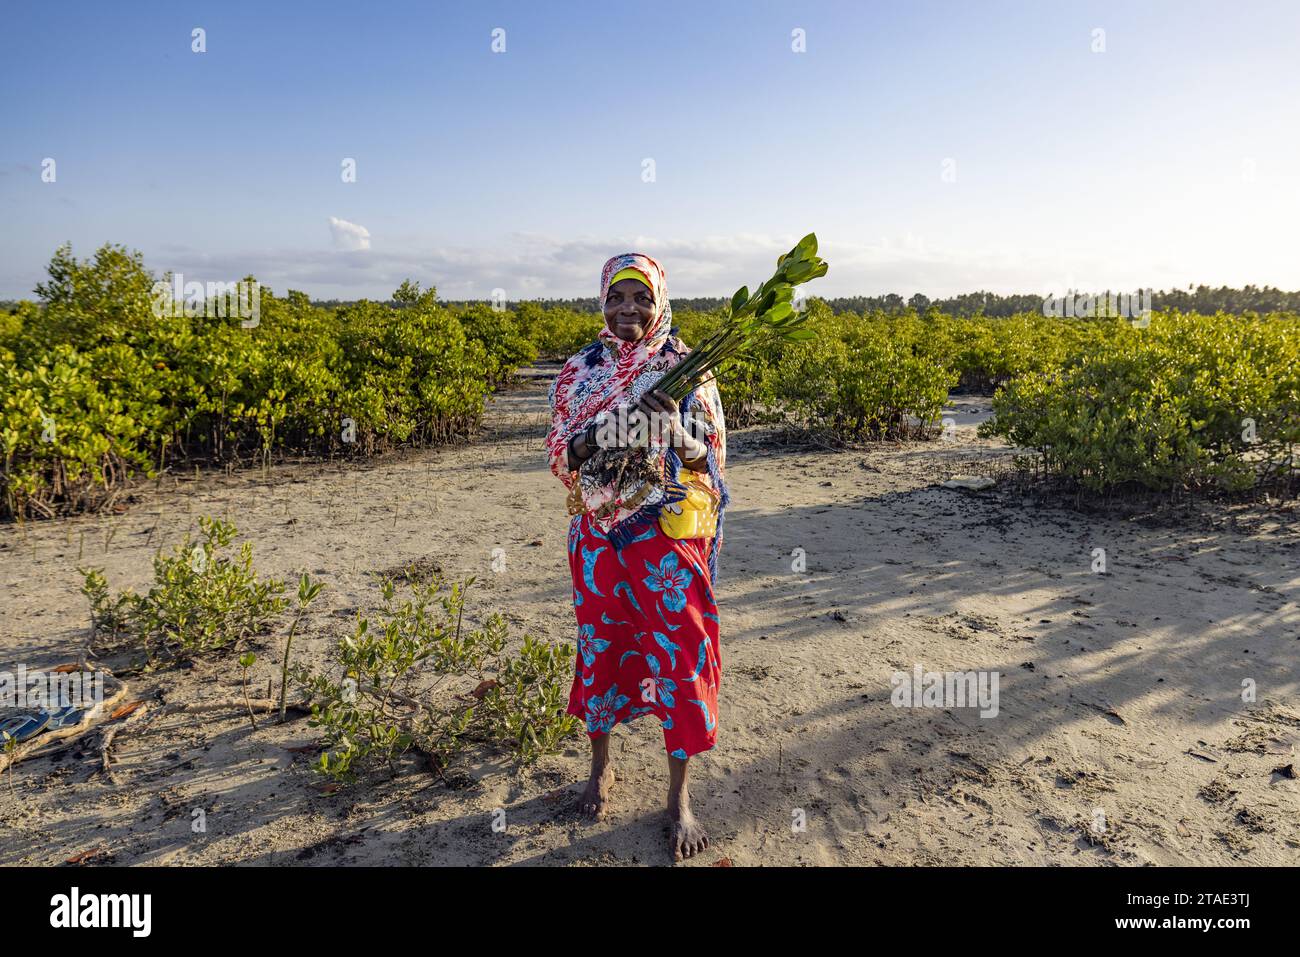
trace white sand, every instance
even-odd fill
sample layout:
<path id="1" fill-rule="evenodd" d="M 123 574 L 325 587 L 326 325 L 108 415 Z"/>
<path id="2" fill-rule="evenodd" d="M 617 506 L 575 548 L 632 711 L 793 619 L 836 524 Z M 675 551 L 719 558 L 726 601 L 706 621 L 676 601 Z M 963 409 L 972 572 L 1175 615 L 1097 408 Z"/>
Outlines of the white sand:
<path id="1" fill-rule="evenodd" d="M 1026 502 L 1021 493 L 941 489 L 953 475 L 1001 474 L 1010 450 L 976 438 L 971 424 L 987 414 L 987 399 L 955 398 L 956 440 L 793 455 L 759 429 L 732 433 L 729 474 L 733 494 L 717 591 L 723 622 L 719 747 L 692 763 L 694 805 L 715 845 L 691 864 L 1095 864 L 1291 864 L 1300 861 L 1298 782 L 1272 770 L 1297 763 L 1300 542 L 1295 510 L 1211 507 L 1183 519 L 1137 520 Z M 245 716 L 157 719 L 154 732 L 122 736 L 116 786 L 92 772 L 99 752 L 22 763 L 0 786 L 0 862 L 53 864 L 98 847 L 114 863 L 668 864 L 662 801 L 667 782 L 660 732 L 650 720 L 617 729 L 613 751 L 620 778 L 606 822 L 581 823 L 572 808 L 586 769 L 586 739 L 521 771 L 494 755 L 477 760 L 455 790 L 412 765 L 395 779 L 324 795 L 306 756 L 285 749 L 314 740 L 304 720 L 251 732 Z M 224 515 L 254 544 L 257 569 L 292 580 L 304 568 L 327 585 L 294 654 L 315 663 L 350 625 L 351 609 L 377 604 L 367 573 L 422 559 L 455 576 L 479 575 L 475 613 L 503 610 L 521 633 L 572 640 L 563 489 L 544 466 L 545 378 L 495 399 L 486 432 L 476 444 L 344 466 L 279 465 L 267 483 L 257 471 L 144 484 L 125 513 L 0 528 L 0 668 L 49 666 L 76 657 L 88 619 L 76 561 L 105 567 L 112 588 L 148 586 L 154 549 L 178 542 L 201 514 Z M 998 671 L 999 715 L 981 719 L 973 709 L 897 708 L 890 703 L 891 672 Z M 132 690 L 177 701 L 234 694 L 239 670 L 232 665 L 133 680 Z M 278 659 L 278 639 L 260 649 L 253 683 L 264 689 Z M 1107 574 L 1091 572 L 1097 547 L 1106 549 Z M 793 549 L 805 549 L 807 571 L 791 571 Z M 506 571 L 490 570 L 495 547 L 505 549 Z M 1242 680 L 1255 681 L 1257 701 L 1242 702 Z M 206 832 L 191 830 L 194 808 L 205 810 Z M 493 809 L 505 808 L 506 831 L 493 830 Z"/>

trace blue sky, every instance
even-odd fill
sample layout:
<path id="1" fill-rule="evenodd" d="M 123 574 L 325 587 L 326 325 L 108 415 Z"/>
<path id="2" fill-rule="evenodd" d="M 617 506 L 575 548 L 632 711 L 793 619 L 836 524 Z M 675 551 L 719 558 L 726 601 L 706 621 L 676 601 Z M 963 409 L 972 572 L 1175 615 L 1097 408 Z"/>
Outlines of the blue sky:
<path id="1" fill-rule="evenodd" d="M 1193 283 L 1300 286 L 1295 224 L 1300 217 L 1300 3 L 865 2 L 425 3 L 7 3 L 0 15 L 0 299 L 29 295 L 55 247 L 66 239 L 82 257 L 110 240 L 142 251 L 150 268 L 214 282 L 253 274 L 278 292 L 294 287 L 317 297 L 384 297 L 408 275 L 452 298 L 595 295 L 600 265 L 615 252 L 645 251 L 664 264 L 673 296 L 722 295 L 766 278 L 778 255 L 812 229 L 832 270 L 810 290 L 826 295 L 1163 287 Z M 191 52 L 193 28 L 206 30 L 206 53 Z M 356 182 L 341 181 L 343 159 L 356 160 Z M 505 53 L 491 52 L 493 29 L 505 29 Z M 791 50 L 794 29 L 806 32 L 806 53 Z M 44 159 L 55 160 L 55 182 L 41 182 Z M 654 182 L 643 181 L 644 160 L 654 160 Z"/>

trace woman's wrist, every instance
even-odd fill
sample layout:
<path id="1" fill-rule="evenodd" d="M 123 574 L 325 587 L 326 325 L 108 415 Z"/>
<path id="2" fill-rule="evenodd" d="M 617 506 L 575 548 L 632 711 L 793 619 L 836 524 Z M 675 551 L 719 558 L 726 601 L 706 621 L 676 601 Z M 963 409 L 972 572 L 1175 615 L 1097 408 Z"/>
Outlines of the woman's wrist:
<path id="1" fill-rule="evenodd" d="M 570 440 L 568 447 L 572 465 L 575 461 L 579 464 L 592 457 L 598 447 L 594 438 L 596 423 L 593 421 L 584 429 L 573 436 Z"/>
<path id="2" fill-rule="evenodd" d="M 708 445 L 703 441 L 685 434 L 682 441 L 681 457 L 683 464 L 695 471 L 705 470 L 707 466 Z"/>
<path id="3" fill-rule="evenodd" d="M 568 463 L 571 471 L 577 469 L 585 459 L 590 456 L 584 441 L 585 431 L 576 433 L 570 440 L 567 447 Z"/>

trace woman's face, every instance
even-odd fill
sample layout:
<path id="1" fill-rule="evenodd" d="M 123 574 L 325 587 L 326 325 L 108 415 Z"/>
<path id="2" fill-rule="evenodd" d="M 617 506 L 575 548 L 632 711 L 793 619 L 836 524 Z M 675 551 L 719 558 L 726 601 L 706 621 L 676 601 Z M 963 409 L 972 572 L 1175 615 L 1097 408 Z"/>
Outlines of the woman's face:
<path id="1" fill-rule="evenodd" d="M 632 278 L 625 278 L 611 285 L 604 305 L 604 316 L 607 327 L 622 341 L 635 342 L 644 336 L 654 317 L 655 306 L 652 292 L 644 283 Z"/>

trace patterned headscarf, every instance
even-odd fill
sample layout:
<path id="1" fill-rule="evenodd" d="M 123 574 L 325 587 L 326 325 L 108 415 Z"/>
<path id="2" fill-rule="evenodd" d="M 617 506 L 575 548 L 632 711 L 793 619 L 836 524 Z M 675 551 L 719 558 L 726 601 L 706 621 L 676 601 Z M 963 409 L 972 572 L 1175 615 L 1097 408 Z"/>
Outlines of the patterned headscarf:
<path id="1" fill-rule="evenodd" d="M 549 388 L 553 421 L 546 443 L 551 469 L 572 493 L 576 485 L 582 506 L 618 548 L 666 505 L 680 500 L 686 491 L 677 478 L 682 467 L 676 451 L 658 444 L 636 450 L 631 455 L 614 457 L 598 451 L 579 471 L 569 471 L 567 458 L 568 442 L 601 412 L 633 404 L 690 351 L 675 334 L 664 269 L 652 258 L 641 253 L 627 253 L 610 258 L 601 270 L 599 302 L 602 317 L 613 275 L 632 267 L 645 276 L 654 295 L 655 310 L 642 338 L 632 343 L 622 340 L 605 324 L 596 341 L 570 358 Z M 680 405 L 684 422 L 689 416 L 700 424 L 691 432 L 708 445 L 709 481 L 726 505 L 729 498 L 725 482 L 725 424 L 716 385 L 711 381 L 692 392 Z M 721 542 L 721 516 L 709 562 L 716 572 L 716 552 Z M 626 462 L 621 476 L 613 461 Z"/>

